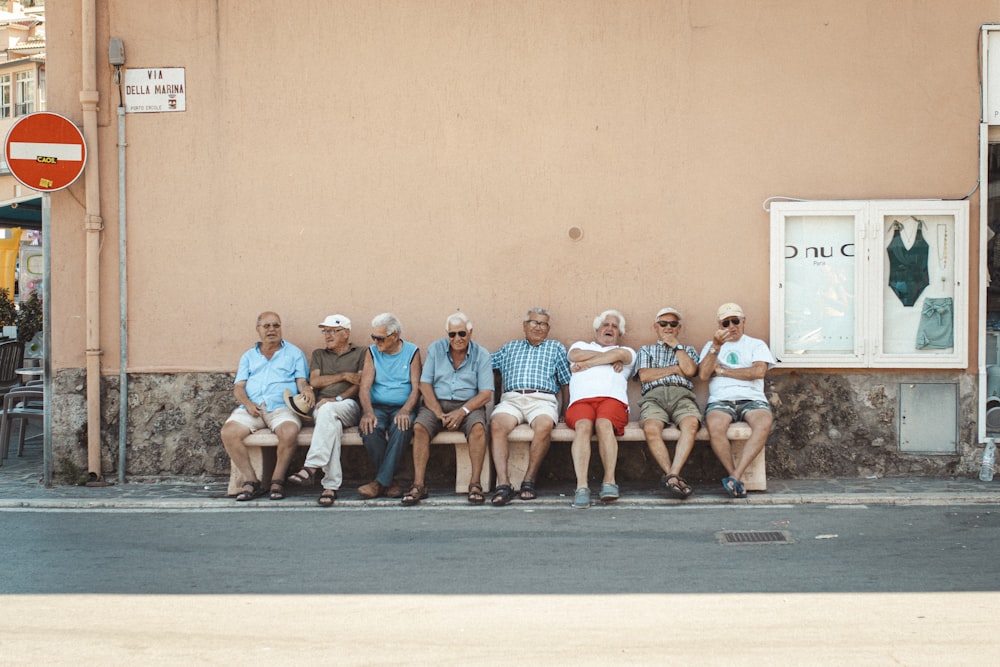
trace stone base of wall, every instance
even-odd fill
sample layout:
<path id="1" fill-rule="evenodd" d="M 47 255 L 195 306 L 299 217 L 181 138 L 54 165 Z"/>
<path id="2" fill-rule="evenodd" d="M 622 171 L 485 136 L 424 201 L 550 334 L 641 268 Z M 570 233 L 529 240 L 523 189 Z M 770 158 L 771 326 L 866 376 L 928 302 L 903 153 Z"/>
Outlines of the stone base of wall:
<path id="1" fill-rule="evenodd" d="M 777 420 L 767 446 L 767 474 L 774 478 L 796 478 L 925 476 L 929 477 L 970 476 L 978 471 L 979 450 L 976 435 L 976 376 L 957 372 L 873 372 L 842 374 L 777 371 L 769 375 L 767 392 Z M 231 373 L 176 373 L 130 375 L 126 476 L 199 475 L 228 475 L 229 461 L 218 436 L 222 425 L 234 405 Z M 939 382 L 959 385 L 958 453 L 943 455 L 915 455 L 898 451 L 899 386 L 908 382 Z M 53 379 L 53 479 L 58 483 L 75 483 L 87 474 L 87 422 L 84 369 L 57 370 Z M 119 380 L 117 376 L 103 379 L 101 458 L 103 475 L 108 478 L 118 475 Z M 661 474 L 643 444 L 629 443 L 621 447 L 617 472 L 620 482 L 656 482 Z M 690 481 L 715 481 L 724 475 L 707 444 L 697 446 L 683 473 Z M 540 480 L 574 480 L 569 444 L 555 443 L 541 470 Z M 432 447 L 428 475 L 429 483 L 447 485 L 456 472 L 452 448 Z M 345 485 L 369 481 L 372 472 L 362 447 L 344 448 Z M 601 466 L 595 451 L 591 467 L 591 479 L 600 479 Z M 399 477 L 409 480 L 413 463 L 407 460 Z"/>
<path id="2" fill-rule="evenodd" d="M 950 371 L 829 373 L 779 371 L 769 375 L 767 392 L 776 416 L 776 424 L 768 443 L 767 472 L 777 478 L 880 477 L 920 476 L 935 477 L 977 475 L 982 451 L 977 440 L 977 381 L 975 375 Z M 901 452 L 899 445 L 899 417 L 900 389 L 904 384 L 943 383 L 958 386 L 957 453 L 924 455 Z M 955 405 L 941 405 L 940 410 L 954 411 Z"/>

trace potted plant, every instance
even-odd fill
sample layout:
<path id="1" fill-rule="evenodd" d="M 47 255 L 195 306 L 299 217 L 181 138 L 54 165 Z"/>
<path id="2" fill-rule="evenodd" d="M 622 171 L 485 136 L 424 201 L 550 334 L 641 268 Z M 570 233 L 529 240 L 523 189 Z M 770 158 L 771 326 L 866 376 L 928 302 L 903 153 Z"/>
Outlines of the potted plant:
<path id="1" fill-rule="evenodd" d="M 8 289 L 4 288 L 0 290 L 0 327 L 13 327 L 17 325 L 18 312 L 13 300 L 10 295 Z"/>
<path id="2" fill-rule="evenodd" d="M 25 346 L 25 350 L 35 353 L 40 352 L 40 340 L 35 340 L 43 328 L 43 306 L 37 290 L 33 290 L 24 301 L 22 301 L 16 314 L 17 336 L 19 341 Z"/>

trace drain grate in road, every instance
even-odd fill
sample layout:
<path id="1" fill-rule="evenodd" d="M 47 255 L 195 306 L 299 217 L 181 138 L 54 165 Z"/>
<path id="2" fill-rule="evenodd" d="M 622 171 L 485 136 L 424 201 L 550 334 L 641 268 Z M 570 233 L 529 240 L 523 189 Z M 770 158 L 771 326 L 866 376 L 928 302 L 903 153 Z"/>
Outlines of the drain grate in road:
<path id="1" fill-rule="evenodd" d="M 768 544 L 792 544 L 793 541 L 790 534 L 786 531 L 721 531 L 715 534 L 721 545 L 745 545 Z"/>

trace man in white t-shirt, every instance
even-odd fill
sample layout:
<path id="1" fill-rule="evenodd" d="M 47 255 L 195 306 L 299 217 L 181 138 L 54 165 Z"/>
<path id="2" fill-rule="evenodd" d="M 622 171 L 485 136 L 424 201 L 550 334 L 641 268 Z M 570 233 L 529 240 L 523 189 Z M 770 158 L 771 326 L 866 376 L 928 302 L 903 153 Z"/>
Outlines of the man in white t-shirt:
<path id="1" fill-rule="evenodd" d="M 764 447 L 773 423 L 773 416 L 764 391 L 764 376 L 776 361 L 764 341 L 745 335 L 744 330 L 746 318 L 741 307 L 734 303 L 724 303 L 717 311 L 718 330 L 702 350 L 698 377 L 703 381 L 709 381 L 709 394 L 705 412 L 705 421 L 713 451 L 728 473 L 722 481 L 723 487 L 731 497 L 742 498 L 746 496 L 742 478 L 747 468 Z M 751 436 L 746 442 L 739 462 L 734 465 L 731 443 L 727 435 L 728 426 L 735 421 L 745 421 L 751 428 Z"/>
<path id="2" fill-rule="evenodd" d="M 633 349 L 619 345 L 627 327 L 624 315 L 616 310 L 606 310 L 594 319 L 595 342 L 578 341 L 570 347 L 568 357 L 572 374 L 569 385 L 570 400 L 565 415 L 566 424 L 575 430 L 572 455 L 577 481 L 577 489 L 574 496 L 573 507 L 586 508 L 590 506 L 590 493 L 588 475 L 591 453 L 591 437 L 596 429 L 598 447 L 604 470 L 600 499 L 606 503 L 619 499 L 619 488 L 615 480 L 618 446 L 616 435 L 621 435 L 628 421 L 628 381 L 631 376 L 636 355 Z"/>

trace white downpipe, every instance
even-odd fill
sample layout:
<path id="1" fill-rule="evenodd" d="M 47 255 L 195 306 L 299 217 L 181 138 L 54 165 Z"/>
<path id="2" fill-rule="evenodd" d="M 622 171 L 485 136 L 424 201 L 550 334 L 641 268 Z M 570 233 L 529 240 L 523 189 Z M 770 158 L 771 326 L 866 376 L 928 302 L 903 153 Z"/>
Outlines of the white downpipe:
<path id="1" fill-rule="evenodd" d="M 127 365 L 128 356 L 127 301 L 126 207 L 126 169 L 125 110 L 123 104 L 118 105 L 118 177 L 119 197 L 118 201 L 119 213 L 119 286 L 120 298 L 119 311 L 120 317 L 119 330 L 120 344 L 119 443 L 118 480 L 120 484 L 125 484 L 126 470 L 128 407 L 128 388 Z"/>
<path id="2" fill-rule="evenodd" d="M 978 443 L 984 443 L 986 438 L 986 400 L 987 392 L 986 339 L 987 306 L 986 301 L 988 274 L 987 246 L 988 240 L 988 201 L 989 127 L 985 122 L 980 124 L 980 181 L 979 243 L 978 322 L 977 326 L 978 390 L 977 395 L 979 399 L 977 409 Z"/>
<path id="3" fill-rule="evenodd" d="M 101 457 L 101 402 L 100 287 L 100 251 L 103 222 L 100 213 L 100 195 L 98 121 L 97 115 L 99 98 L 96 75 L 97 43 L 96 0 L 81 0 L 82 81 L 80 99 L 83 116 L 83 133 L 89 152 L 85 170 L 85 199 L 86 209 L 84 225 L 86 234 L 86 312 L 87 436 L 88 468 L 90 480 L 100 480 L 102 476 Z"/>

